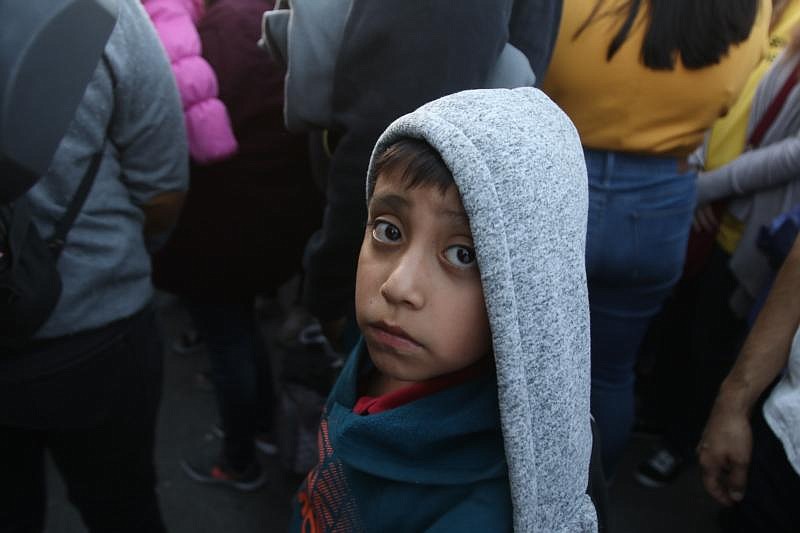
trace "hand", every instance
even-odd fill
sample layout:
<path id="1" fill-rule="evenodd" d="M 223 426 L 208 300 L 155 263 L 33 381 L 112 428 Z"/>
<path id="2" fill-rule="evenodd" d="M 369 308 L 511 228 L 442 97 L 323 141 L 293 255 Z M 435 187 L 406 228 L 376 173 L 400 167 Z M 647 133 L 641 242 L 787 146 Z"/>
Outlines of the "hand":
<path id="1" fill-rule="evenodd" d="M 712 233 L 716 232 L 719 226 L 719 222 L 710 203 L 698 207 L 695 211 L 693 222 L 693 229 L 698 232 L 703 232 Z"/>
<path id="2" fill-rule="evenodd" d="M 161 193 L 154 197 L 146 204 L 140 207 L 145 214 L 144 233 L 147 236 L 157 236 L 169 232 L 177 222 L 185 197 L 185 192 L 181 191 L 170 191 Z"/>
<path id="3" fill-rule="evenodd" d="M 723 505 L 729 506 L 743 499 L 752 449 L 752 433 L 748 413 L 728 408 L 718 399 L 710 416 L 697 449 L 703 482 L 710 495 Z"/>

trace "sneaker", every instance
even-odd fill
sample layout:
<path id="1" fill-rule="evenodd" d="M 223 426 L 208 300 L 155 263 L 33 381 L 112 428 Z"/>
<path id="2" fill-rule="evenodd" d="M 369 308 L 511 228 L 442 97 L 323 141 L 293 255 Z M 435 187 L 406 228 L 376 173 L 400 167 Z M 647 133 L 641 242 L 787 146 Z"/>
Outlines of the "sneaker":
<path id="1" fill-rule="evenodd" d="M 226 465 L 224 459 L 217 455 L 216 457 L 208 456 L 199 457 L 192 460 L 181 460 L 181 467 L 190 478 L 200 483 L 217 484 L 228 486 L 244 492 L 254 491 L 261 487 L 266 481 L 266 476 L 260 464 L 256 460 L 241 471 L 236 471 Z"/>
<path id="2" fill-rule="evenodd" d="M 659 488 L 667 485 L 674 481 L 682 469 L 685 463 L 685 459 L 665 447 L 660 447 L 649 458 L 640 464 L 635 472 L 634 477 L 641 485 L 652 488 Z"/>
<path id="3" fill-rule="evenodd" d="M 262 453 L 266 455 L 275 455 L 279 452 L 273 435 L 269 432 L 261 432 L 256 435 L 254 442 L 257 449 Z M 220 439 L 224 439 L 225 431 L 219 423 L 213 426 L 211 431 L 214 436 Z"/>

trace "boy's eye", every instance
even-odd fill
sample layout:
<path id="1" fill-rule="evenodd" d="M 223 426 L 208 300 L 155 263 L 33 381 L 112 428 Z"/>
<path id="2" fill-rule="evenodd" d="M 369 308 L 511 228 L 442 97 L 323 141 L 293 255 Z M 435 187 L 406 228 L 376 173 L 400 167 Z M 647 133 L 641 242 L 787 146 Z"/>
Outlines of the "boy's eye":
<path id="1" fill-rule="evenodd" d="M 373 226 L 372 235 L 378 241 L 384 243 L 395 243 L 401 239 L 402 235 L 399 229 L 394 225 L 385 221 L 376 221 Z"/>
<path id="2" fill-rule="evenodd" d="M 473 249 L 469 247 L 460 245 L 455 245 L 446 249 L 444 253 L 446 259 L 455 266 L 462 268 L 467 268 L 473 266 L 476 260 L 475 253 Z"/>

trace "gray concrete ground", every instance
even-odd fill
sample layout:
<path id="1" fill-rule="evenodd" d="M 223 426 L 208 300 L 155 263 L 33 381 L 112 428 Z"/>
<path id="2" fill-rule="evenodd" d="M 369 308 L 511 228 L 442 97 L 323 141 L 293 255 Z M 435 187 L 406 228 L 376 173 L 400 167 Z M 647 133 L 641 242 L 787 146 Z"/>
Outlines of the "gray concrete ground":
<path id="1" fill-rule="evenodd" d="M 168 350 L 165 354 L 165 378 L 157 441 L 157 464 L 160 480 L 158 490 L 167 527 L 170 533 L 268 533 L 285 531 L 289 515 L 290 498 L 300 480 L 298 476 L 284 472 L 276 458 L 261 456 L 269 477 L 269 483 L 261 490 L 246 495 L 219 487 L 199 485 L 189 480 L 180 469 L 179 462 L 183 454 L 201 446 L 216 446 L 211 429 L 216 420 L 216 409 L 212 392 L 197 382 L 197 374 L 207 367 L 205 354 L 179 355 Z M 653 446 L 652 437 L 637 436 L 633 439 L 610 492 L 612 523 L 611 533 L 717 533 L 716 516 L 718 509 L 702 489 L 696 467 L 687 471 L 671 486 L 656 490 L 643 488 L 633 480 L 632 471 Z M 76 512 L 68 503 L 62 484 L 52 466 L 49 470 L 49 499 L 46 533 L 79 533 L 85 531 Z M 188 318 L 178 302 L 161 296 L 159 306 L 162 325 L 166 338 L 172 337 L 188 325 Z"/>

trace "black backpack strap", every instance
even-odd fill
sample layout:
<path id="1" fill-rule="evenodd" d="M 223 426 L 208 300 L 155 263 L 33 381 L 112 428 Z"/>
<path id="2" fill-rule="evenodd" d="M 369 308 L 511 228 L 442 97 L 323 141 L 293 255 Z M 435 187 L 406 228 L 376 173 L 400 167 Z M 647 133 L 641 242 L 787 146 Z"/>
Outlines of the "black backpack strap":
<path id="1" fill-rule="evenodd" d="M 64 246 L 67 235 L 82 207 L 88 195 L 99 169 L 109 137 L 114 115 L 112 107 L 112 112 L 102 145 L 99 151 L 93 156 L 88 168 L 63 217 L 57 222 L 53 235 L 47 242 L 55 258 L 58 258 Z M 101 58 L 103 63 L 107 70 L 112 82 L 112 90 L 116 88 L 117 84 L 116 76 L 104 52 Z"/>
<path id="2" fill-rule="evenodd" d="M 57 223 L 52 237 L 48 240 L 48 245 L 56 258 L 60 255 L 65 243 L 66 236 L 80 211 L 87 197 L 98 171 L 105 149 L 106 143 L 104 142 L 99 152 L 93 156 L 86 174 L 85 174 L 64 215 Z"/>

